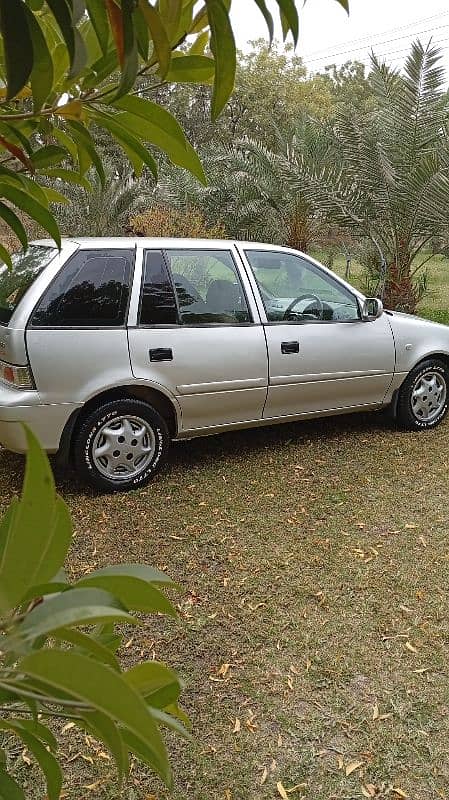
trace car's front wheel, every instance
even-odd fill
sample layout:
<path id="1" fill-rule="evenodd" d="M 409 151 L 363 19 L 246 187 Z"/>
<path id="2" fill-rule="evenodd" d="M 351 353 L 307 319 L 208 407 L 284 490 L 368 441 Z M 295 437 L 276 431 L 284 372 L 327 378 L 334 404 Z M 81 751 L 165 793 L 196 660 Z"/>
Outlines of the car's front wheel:
<path id="1" fill-rule="evenodd" d="M 445 363 L 438 359 L 427 359 L 412 370 L 400 389 L 397 410 L 397 418 L 400 425 L 406 429 L 415 430 L 424 430 L 434 428 L 444 417 L 448 409 L 449 397 L 449 370 Z"/>
<path id="2" fill-rule="evenodd" d="M 148 483 L 159 468 L 165 459 L 169 444 L 169 435 L 166 423 L 159 413 L 142 401 L 131 399 L 124 399 L 107 403 L 96 409 L 82 421 L 76 433 L 74 443 L 74 456 L 75 464 L 82 477 L 92 486 L 103 491 L 124 491 L 141 487 Z"/>

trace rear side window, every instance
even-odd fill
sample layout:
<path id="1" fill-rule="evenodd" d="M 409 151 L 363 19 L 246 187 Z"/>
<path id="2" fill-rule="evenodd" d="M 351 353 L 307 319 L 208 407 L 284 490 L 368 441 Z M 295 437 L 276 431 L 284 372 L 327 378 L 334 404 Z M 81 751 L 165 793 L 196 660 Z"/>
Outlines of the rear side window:
<path id="1" fill-rule="evenodd" d="M 80 250 L 67 263 L 50 286 L 37 307 L 32 318 L 32 326 L 37 327 L 115 327 L 124 325 L 127 311 L 134 254 L 134 250 L 106 250 L 96 251 Z"/>
<path id="2" fill-rule="evenodd" d="M 151 325 L 164 324 L 169 325 L 178 323 L 177 311 L 174 293 L 162 252 L 158 250 L 148 250 L 145 254 L 139 322 L 142 325 Z"/>
<path id="3" fill-rule="evenodd" d="M 20 253 L 12 256 L 13 268 L 9 269 L 4 263 L 0 267 L 0 324 L 7 325 L 19 303 L 28 289 L 43 270 L 58 253 L 56 248 L 35 245 L 31 245 L 25 253 Z"/>

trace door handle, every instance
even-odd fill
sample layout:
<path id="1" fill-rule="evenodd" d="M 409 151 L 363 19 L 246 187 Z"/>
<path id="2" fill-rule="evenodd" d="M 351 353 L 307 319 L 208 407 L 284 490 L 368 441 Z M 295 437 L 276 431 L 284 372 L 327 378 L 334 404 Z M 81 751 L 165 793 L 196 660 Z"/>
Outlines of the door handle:
<path id="1" fill-rule="evenodd" d="M 299 353 L 299 342 L 297 341 L 290 341 L 288 342 L 282 342 L 281 345 L 281 353 L 284 354 L 292 354 Z"/>
<path id="2" fill-rule="evenodd" d="M 150 362 L 154 362 L 171 361 L 173 360 L 173 352 L 171 348 L 158 348 L 154 349 L 149 349 L 149 356 Z"/>

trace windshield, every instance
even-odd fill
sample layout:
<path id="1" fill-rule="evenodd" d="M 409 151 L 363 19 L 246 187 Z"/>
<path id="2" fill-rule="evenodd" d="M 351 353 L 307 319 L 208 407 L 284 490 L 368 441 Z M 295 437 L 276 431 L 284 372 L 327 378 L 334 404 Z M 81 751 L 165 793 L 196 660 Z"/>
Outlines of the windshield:
<path id="1" fill-rule="evenodd" d="M 7 325 L 11 318 L 21 299 L 37 277 L 59 251 L 55 248 L 37 245 L 31 245 L 26 252 L 17 254 L 12 256 L 13 268 L 9 269 L 5 264 L 0 264 L 0 325 Z"/>

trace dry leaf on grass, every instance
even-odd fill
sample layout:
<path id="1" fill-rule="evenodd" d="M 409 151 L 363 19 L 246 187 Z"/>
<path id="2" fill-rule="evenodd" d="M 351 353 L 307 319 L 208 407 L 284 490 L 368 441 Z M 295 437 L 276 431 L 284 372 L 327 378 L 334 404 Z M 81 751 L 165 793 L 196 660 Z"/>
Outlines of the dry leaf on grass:
<path id="1" fill-rule="evenodd" d="M 354 761 L 346 765 L 345 771 L 346 777 L 347 777 L 357 770 L 359 768 L 363 766 L 363 762 L 359 761 Z"/>
<path id="2" fill-rule="evenodd" d="M 233 733 L 237 733 L 240 732 L 241 728 L 240 718 L 236 718 L 235 721 L 233 731 Z"/>
<path id="3" fill-rule="evenodd" d="M 279 795 L 282 799 L 283 800 L 288 800 L 288 796 L 286 791 L 282 783 L 278 782 L 276 785 L 277 790 Z"/>
<path id="4" fill-rule="evenodd" d="M 409 798 L 409 795 L 403 790 L 399 788 L 394 787 L 392 790 L 393 795 L 404 799 Z"/>
<path id="5" fill-rule="evenodd" d="M 407 641 L 405 645 L 406 649 L 415 654 L 419 651 L 418 650 L 410 641 Z"/>
<path id="6" fill-rule="evenodd" d="M 370 783 L 366 784 L 361 785 L 361 790 L 364 797 L 369 798 L 375 797 L 377 790 L 376 786 Z"/>
<path id="7" fill-rule="evenodd" d="M 260 783 L 261 787 L 266 781 L 268 776 L 268 771 L 266 767 L 264 767 L 262 775 L 260 779 Z"/>

